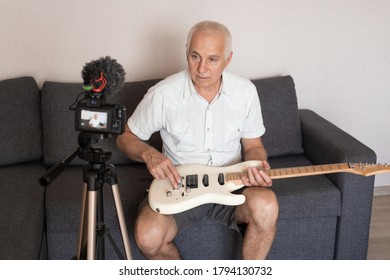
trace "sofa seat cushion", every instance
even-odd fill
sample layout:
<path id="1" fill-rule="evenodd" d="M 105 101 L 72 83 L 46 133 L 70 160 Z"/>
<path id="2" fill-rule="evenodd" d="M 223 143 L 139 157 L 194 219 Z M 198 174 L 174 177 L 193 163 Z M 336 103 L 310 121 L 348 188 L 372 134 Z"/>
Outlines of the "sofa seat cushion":
<path id="1" fill-rule="evenodd" d="M 0 235 L 2 243 L 0 253 L 0 259 L 25 259 L 30 260 L 44 258 L 46 257 L 46 252 L 41 252 L 41 246 L 45 243 L 44 238 L 44 193 L 45 189 L 38 184 L 38 178 L 46 171 L 41 163 L 27 163 L 10 166 L 5 166 L 0 168 L 0 196 L 1 200 L 0 207 Z"/>
<path id="2" fill-rule="evenodd" d="M 273 185 L 272 189 L 277 195 L 280 207 L 279 219 L 304 218 L 335 216 L 339 216 L 341 211 L 341 193 L 335 184 L 325 175 L 310 176 L 284 179 L 279 179 L 273 180 Z M 274 158 L 269 159 L 272 168 L 283 168 L 301 166 L 308 166 L 313 164 L 302 155 L 300 156 L 293 156 Z"/>
<path id="3" fill-rule="evenodd" d="M 175 242 L 178 248 L 180 255 L 183 259 L 203 260 L 207 259 L 214 260 L 226 259 L 228 260 L 241 259 L 242 235 L 235 230 L 227 229 L 225 225 L 220 224 L 207 218 L 198 221 L 194 224 L 186 228 L 176 237 Z"/>
<path id="4" fill-rule="evenodd" d="M 0 166 L 38 160 L 42 157 L 41 142 L 42 134 L 41 125 L 40 100 L 39 89 L 35 80 L 31 77 L 23 77 L 19 78 L 6 80 L 0 82 L 0 120 L 1 118 L 0 127 L 1 140 L 0 159 Z"/>
<path id="5" fill-rule="evenodd" d="M 278 219 L 277 233 L 269 253 L 266 259 L 281 260 L 326 260 L 333 259 L 335 255 L 337 224 L 338 220 L 336 216 L 330 217 L 301 218 L 299 219 Z"/>
<path id="6" fill-rule="evenodd" d="M 335 254 L 334 250 L 336 241 L 337 224 L 341 211 L 341 195 L 340 191 L 334 183 L 325 175 L 312 176 L 273 180 L 273 190 L 277 196 L 280 210 L 277 228 L 277 234 L 267 258 L 272 259 L 333 259 Z M 269 159 L 272 168 L 283 168 L 301 166 L 309 166 L 313 164 L 304 156 L 288 156 Z"/>

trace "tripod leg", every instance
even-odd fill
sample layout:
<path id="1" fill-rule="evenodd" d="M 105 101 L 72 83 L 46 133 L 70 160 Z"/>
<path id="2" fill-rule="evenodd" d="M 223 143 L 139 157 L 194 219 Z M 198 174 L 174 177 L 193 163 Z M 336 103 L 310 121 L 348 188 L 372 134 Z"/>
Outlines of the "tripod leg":
<path id="1" fill-rule="evenodd" d="M 122 237 L 126 255 L 127 259 L 130 260 L 132 259 L 132 254 L 131 252 L 129 239 L 123 211 L 121 200 L 119 192 L 118 184 L 114 184 L 113 186 L 112 184 L 112 190 L 118 218 L 119 223 Z"/>
<path id="2" fill-rule="evenodd" d="M 79 236 L 78 243 L 76 259 L 80 260 L 86 257 L 83 255 L 83 251 L 86 247 L 87 238 L 86 237 L 85 233 L 87 230 L 87 220 L 85 219 L 88 207 L 87 194 L 87 184 L 85 183 L 84 182 L 83 187 L 82 200 L 80 217 Z"/>
<path id="3" fill-rule="evenodd" d="M 88 229 L 87 250 L 87 259 L 90 260 L 94 260 L 96 257 L 96 232 L 97 204 L 97 191 L 88 191 Z"/>
<path id="4" fill-rule="evenodd" d="M 106 227 L 104 223 L 104 202 L 103 185 L 102 185 L 98 188 L 97 193 L 97 204 L 96 235 L 96 259 L 101 260 L 105 259 L 105 241 L 104 236 L 106 231 Z"/>

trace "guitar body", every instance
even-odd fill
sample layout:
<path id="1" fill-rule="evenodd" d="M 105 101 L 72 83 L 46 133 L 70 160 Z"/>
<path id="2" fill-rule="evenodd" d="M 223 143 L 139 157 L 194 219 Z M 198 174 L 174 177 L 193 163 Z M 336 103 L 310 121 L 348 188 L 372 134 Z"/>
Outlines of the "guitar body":
<path id="1" fill-rule="evenodd" d="M 245 196 L 237 194 L 230 193 L 243 187 L 241 180 L 230 180 L 226 178 L 226 173 L 245 173 L 249 167 L 261 167 L 261 161 L 249 161 L 225 167 L 213 167 L 196 164 L 186 164 L 177 166 L 177 170 L 182 177 L 182 181 L 178 189 L 173 189 L 168 179 L 165 180 L 155 179 L 152 183 L 149 190 L 149 201 L 150 205 L 153 210 L 162 214 L 173 214 L 185 211 L 200 205 L 210 203 L 214 203 L 226 205 L 239 205 L 245 203 Z"/>

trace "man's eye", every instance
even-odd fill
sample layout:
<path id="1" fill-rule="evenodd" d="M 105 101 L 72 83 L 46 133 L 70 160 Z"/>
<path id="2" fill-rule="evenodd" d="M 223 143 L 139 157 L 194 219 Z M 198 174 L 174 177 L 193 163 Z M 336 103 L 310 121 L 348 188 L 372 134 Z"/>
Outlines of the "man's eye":
<path id="1" fill-rule="evenodd" d="M 199 60 L 200 58 L 198 55 L 194 54 L 192 54 L 191 57 L 193 60 Z"/>

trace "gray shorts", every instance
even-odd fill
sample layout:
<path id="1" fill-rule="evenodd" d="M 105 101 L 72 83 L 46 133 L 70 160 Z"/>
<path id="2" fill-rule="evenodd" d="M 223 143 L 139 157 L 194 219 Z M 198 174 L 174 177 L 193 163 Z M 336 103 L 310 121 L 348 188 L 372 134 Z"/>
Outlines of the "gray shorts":
<path id="1" fill-rule="evenodd" d="M 204 204 L 186 211 L 172 215 L 176 221 L 177 227 L 179 232 L 196 222 L 204 217 L 207 217 L 219 223 L 224 225 L 228 228 L 236 230 L 240 232 L 239 227 L 238 229 L 235 213 L 235 206 L 229 206 L 217 204 Z M 148 201 L 148 196 L 146 195 L 144 199 L 139 206 L 139 210 L 146 206 L 150 207 Z"/>

